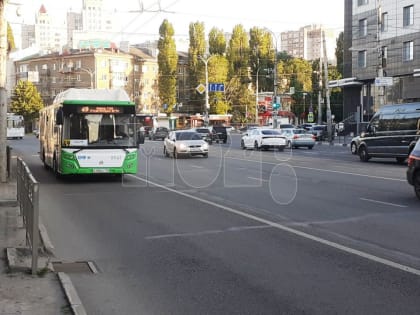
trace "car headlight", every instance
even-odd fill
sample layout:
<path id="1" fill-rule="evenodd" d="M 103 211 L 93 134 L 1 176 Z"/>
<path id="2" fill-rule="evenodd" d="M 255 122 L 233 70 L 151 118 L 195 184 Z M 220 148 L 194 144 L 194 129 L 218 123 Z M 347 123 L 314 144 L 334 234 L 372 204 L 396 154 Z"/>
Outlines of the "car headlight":
<path id="1" fill-rule="evenodd" d="M 182 143 L 179 145 L 180 150 L 186 150 L 187 147 L 186 144 Z"/>
<path id="2" fill-rule="evenodd" d="M 202 145 L 202 149 L 206 149 L 205 150 L 209 148 L 207 147 L 209 147 L 207 143 L 205 143 Z"/>

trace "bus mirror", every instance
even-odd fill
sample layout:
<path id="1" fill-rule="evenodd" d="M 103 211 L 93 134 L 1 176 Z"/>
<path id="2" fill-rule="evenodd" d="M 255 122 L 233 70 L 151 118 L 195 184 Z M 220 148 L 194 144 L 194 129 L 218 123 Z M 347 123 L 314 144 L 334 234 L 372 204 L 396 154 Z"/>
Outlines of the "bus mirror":
<path id="1" fill-rule="evenodd" d="M 56 113 L 56 125 L 62 125 L 63 123 L 63 111 L 61 107 L 59 107 Z"/>

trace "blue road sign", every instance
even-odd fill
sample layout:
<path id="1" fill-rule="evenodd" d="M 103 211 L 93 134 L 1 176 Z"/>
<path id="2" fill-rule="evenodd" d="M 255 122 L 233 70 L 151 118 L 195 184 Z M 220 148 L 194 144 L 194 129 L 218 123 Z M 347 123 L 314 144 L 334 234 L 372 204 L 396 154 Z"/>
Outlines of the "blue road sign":
<path id="1" fill-rule="evenodd" d="M 209 83 L 208 90 L 210 92 L 224 92 L 225 90 L 224 84 L 222 83 Z"/>

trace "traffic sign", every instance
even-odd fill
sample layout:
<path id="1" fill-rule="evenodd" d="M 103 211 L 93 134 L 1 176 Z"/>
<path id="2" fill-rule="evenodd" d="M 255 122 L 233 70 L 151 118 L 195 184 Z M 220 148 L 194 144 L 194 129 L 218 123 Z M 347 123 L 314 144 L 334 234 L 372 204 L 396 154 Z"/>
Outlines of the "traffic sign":
<path id="1" fill-rule="evenodd" d="M 206 90 L 206 89 L 205 85 L 204 85 L 200 83 L 196 88 L 196 91 L 200 93 L 201 94 L 203 94 Z"/>
<path id="2" fill-rule="evenodd" d="M 309 123 L 313 123 L 314 121 L 314 116 L 313 112 L 309 112 L 307 118 L 307 120 Z"/>
<path id="3" fill-rule="evenodd" d="M 208 88 L 209 92 L 224 92 L 225 90 L 225 88 L 223 83 L 209 83 L 209 84 Z"/>

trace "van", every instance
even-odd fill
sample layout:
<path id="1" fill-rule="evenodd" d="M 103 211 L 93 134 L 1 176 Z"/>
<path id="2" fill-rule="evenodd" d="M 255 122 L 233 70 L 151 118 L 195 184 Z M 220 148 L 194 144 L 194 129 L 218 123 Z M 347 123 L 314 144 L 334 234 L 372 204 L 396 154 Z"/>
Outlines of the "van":
<path id="1" fill-rule="evenodd" d="M 358 153 L 361 161 L 367 162 L 371 157 L 390 158 L 396 158 L 398 163 L 403 163 L 408 157 L 414 147 L 415 143 L 420 136 L 420 103 L 407 103 L 403 104 L 385 105 L 373 116 L 366 129 L 360 136 L 360 142 L 358 148 Z"/>

